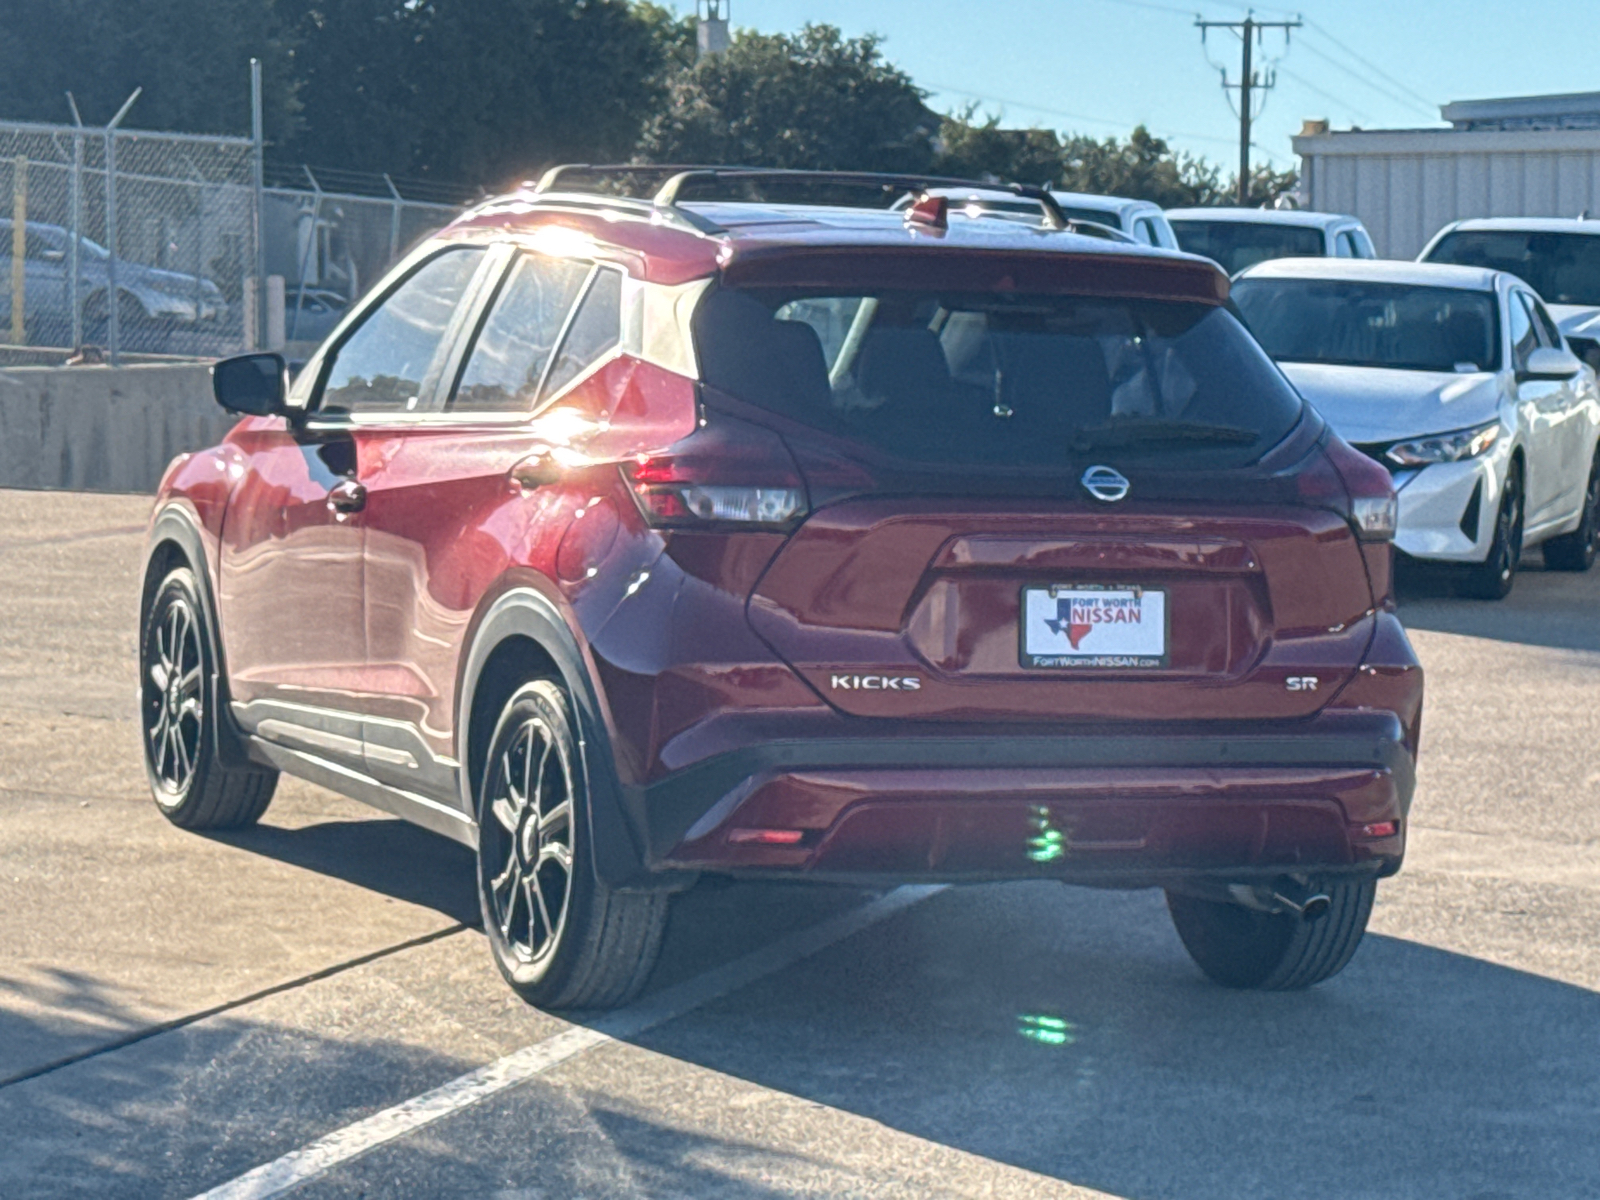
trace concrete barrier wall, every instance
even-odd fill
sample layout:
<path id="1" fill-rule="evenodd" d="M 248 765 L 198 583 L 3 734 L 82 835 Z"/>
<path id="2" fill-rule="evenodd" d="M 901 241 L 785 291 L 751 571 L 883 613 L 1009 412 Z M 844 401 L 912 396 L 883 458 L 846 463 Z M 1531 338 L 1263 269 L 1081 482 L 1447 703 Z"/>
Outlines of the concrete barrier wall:
<path id="1" fill-rule="evenodd" d="M 167 464 L 178 454 L 217 444 L 237 419 L 215 404 L 207 364 L 143 364 L 118 367 L 29 367 L 0 370 L 0 487 L 118 492 L 153 492 Z"/>

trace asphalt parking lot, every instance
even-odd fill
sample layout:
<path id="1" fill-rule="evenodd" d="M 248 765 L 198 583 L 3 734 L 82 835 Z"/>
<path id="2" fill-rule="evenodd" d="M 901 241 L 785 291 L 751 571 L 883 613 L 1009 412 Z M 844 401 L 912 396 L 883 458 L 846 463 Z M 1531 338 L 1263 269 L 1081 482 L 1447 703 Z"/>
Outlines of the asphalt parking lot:
<path id="1" fill-rule="evenodd" d="M 1035 884 L 876 895 L 840 889 L 703 885 L 680 900 L 652 992 L 624 1016 L 580 1025 L 523 1007 L 501 983 L 481 941 L 465 851 L 323 790 L 286 778 L 259 829 L 209 838 L 170 828 L 146 797 L 134 713 L 134 587 L 148 498 L 0 491 L 0 1196 L 192 1196 L 278 1162 L 225 1195 L 264 1194 L 285 1179 L 304 1197 L 965 1196 L 1541 1198 L 1600 1195 L 1600 577 L 1529 571 L 1505 604 L 1454 600 L 1426 581 L 1411 584 L 1402 611 L 1430 677 L 1420 781 L 1406 871 L 1381 889 L 1370 936 L 1344 974 L 1308 994 L 1234 994 L 1207 984 L 1183 953 L 1157 893 L 1103 894 Z M 439 1119 L 423 1123 L 410 1099 L 438 1088 Z M 530 1046 L 499 1074 L 450 1081 Z"/>

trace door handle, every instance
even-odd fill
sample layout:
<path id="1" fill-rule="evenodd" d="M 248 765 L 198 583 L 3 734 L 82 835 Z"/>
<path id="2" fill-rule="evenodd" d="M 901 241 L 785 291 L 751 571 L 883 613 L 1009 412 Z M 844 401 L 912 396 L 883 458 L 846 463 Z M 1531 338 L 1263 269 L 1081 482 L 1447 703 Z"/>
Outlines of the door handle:
<path id="1" fill-rule="evenodd" d="M 359 512 L 364 508 L 367 498 L 367 488 L 357 480 L 345 479 L 330 489 L 327 498 L 327 505 L 331 511 L 341 514 L 349 514 Z"/>

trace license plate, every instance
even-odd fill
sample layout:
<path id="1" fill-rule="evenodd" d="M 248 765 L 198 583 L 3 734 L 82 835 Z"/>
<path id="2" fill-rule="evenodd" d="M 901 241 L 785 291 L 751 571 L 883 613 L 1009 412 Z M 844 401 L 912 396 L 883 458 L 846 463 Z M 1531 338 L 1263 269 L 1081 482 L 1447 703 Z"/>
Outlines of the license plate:
<path id="1" fill-rule="evenodd" d="M 1053 585 L 1024 587 L 1021 598 L 1020 661 L 1025 668 L 1159 669 L 1168 665 L 1168 619 L 1166 591 L 1135 586 Z"/>

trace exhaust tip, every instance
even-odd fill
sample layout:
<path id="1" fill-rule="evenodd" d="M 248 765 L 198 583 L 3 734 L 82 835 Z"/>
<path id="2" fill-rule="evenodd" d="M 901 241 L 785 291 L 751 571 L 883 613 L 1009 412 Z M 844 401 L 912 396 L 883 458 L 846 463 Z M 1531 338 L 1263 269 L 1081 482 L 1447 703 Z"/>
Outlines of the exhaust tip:
<path id="1" fill-rule="evenodd" d="M 1325 917 L 1331 907 L 1331 898 L 1327 895 L 1320 892 L 1307 898 L 1301 909 L 1302 921 L 1313 922 Z"/>
<path id="2" fill-rule="evenodd" d="M 1307 922 L 1314 922 L 1325 916 L 1331 907 L 1331 898 L 1327 893 L 1314 890 L 1290 878 L 1284 878 L 1272 893 L 1271 899 L 1278 906 L 1278 910 L 1292 912 Z"/>

